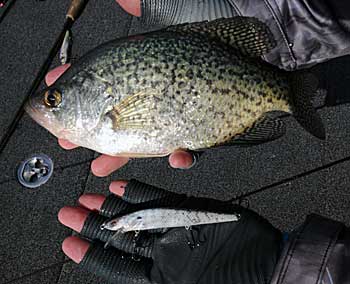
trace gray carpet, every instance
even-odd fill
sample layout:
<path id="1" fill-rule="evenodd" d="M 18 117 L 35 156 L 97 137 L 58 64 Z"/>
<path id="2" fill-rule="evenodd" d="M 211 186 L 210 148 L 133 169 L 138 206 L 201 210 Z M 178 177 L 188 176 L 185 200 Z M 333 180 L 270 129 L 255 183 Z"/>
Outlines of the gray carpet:
<path id="1" fill-rule="evenodd" d="M 312 137 L 301 128 L 292 117 L 284 117 L 288 127 L 287 135 L 277 141 L 250 148 L 233 147 L 209 150 L 202 155 L 198 164 L 189 171 L 174 170 L 169 167 L 166 158 L 134 160 L 108 178 L 97 178 L 90 173 L 89 166 L 94 153 L 85 149 L 66 151 L 58 147 L 56 139 L 25 115 L 21 121 L 0 159 L 0 200 L 2 208 L 0 212 L 1 241 L 0 246 L 0 283 L 104 283 L 87 273 L 81 273 L 73 263 L 67 260 L 61 250 L 61 241 L 72 232 L 57 222 L 57 212 L 64 204 L 73 205 L 83 192 L 107 192 L 109 182 L 114 179 L 127 179 L 134 178 L 169 190 L 193 195 L 225 199 L 243 197 L 249 201 L 250 207 L 269 219 L 278 228 L 288 231 L 301 222 L 308 213 L 314 212 L 350 224 L 350 146 L 350 107 L 349 103 L 350 57 L 344 57 L 318 66 L 316 70 L 323 87 L 338 105 L 323 107 L 324 96 L 322 91 L 316 99 L 327 130 L 327 141 L 320 141 Z M 62 25 L 68 0 L 56 1 L 52 0 L 42 1 L 17 1 L 0 26 L 0 93 L 2 100 L 0 106 L 0 135 L 2 135 L 12 119 Z M 122 11 L 113 0 L 105 1 L 90 1 L 83 15 L 74 28 L 74 42 L 73 55 L 77 58 L 97 45 L 111 39 L 148 30 L 156 27 L 146 27 Z M 55 166 L 53 175 L 48 183 L 34 190 L 26 189 L 19 184 L 15 175 L 19 162 L 34 153 L 45 153 L 53 159 Z"/>

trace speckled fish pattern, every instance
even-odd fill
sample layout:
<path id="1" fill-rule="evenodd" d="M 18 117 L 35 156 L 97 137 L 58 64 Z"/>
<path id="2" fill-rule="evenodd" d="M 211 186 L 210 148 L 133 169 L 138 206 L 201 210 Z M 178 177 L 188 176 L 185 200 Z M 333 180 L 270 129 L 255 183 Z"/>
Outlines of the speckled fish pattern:
<path id="1" fill-rule="evenodd" d="M 178 149 L 201 149 L 223 144 L 245 132 L 268 112 L 273 111 L 291 112 L 290 89 L 286 74 L 278 69 L 267 65 L 257 58 L 246 56 L 256 45 L 258 52 L 266 48 L 259 37 L 258 25 L 246 26 L 242 22 L 238 34 L 235 29 L 226 28 L 226 22 L 217 21 L 218 32 L 216 36 L 221 40 L 216 40 L 215 36 L 206 36 L 206 29 L 202 30 L 199 24 L 189 25 L 179 30 L 166 30 L 113 41 L 97 48 L 85 56 L 78 62 L 52 87 L 62 93 L 62 103 L 48 115 L 46 110 L 45 119 L 31 116 L 58 137 L 67 139 L 76 144 L 110 155 L 122 155 L 138 157 L 166 155 Z M 253 36 L 249 36 L 249 31 L 253 31 Z M 51 119 L 51 123 L 46 122 Z"/>

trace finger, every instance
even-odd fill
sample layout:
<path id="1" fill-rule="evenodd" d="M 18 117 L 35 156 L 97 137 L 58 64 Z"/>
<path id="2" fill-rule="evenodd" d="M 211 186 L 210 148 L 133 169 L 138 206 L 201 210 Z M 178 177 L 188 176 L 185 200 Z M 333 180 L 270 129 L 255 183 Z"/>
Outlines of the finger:
<path id="1" fill-rule="evenodd" d="M 114 157 L 105 155 L 101 155 L 96 159 L 92 162 L 91 167 L 93 174 L 99 177 L 102 177 L 107 176 L 118 169 L 126 164 L 129 160 L 129 158 L 125 157 Z"/>
<path id="2" fill-rule="evenodd" d="M 98 239 L 102 241 L 107 241 L 114 233 L 107 230 L 101 230 L 101 225 L 108 219 L 95 213 L 82 208 L 66 206 L 59 211 L 58 218 L 61 223 L 66 226 L 81 234 L 85 237 L 92 239 Z"/>
<path id="3" fill-rule="evenodd" d="M 107 196 L 102 205 L 100 208 L 100 214 L 108 218 L 112 218 L 112 217 L 124 215 L 145 208 L 141 205 L 137 204 L 130 204 L 112 194 L 112 195 Z"/>
<path id="4" fill-rule="evenodd" d="M 81 208 L 67 206 L 60 209 L 60 210 L 58 214 L 58 220 L 64 225 L 70 228 L 79 233 L 81 232 L 84 225 L 85 221 L 90 213 L 88 210 Z"/>
<path id="5" fill-rule="evenodd" d="M 129 205 L 122 200 L 113 196 L 109 196 L 105 197 L 104 195 L 100 194 L 85 194 L 80 196 L 78 203 L 91 211 L 96 211 L 102 216 L 109 218 L 113 217 L 117 215 L 123 215 L 130 212 L 135 208 L 128 209 Z"/>
<path id="6" fill-rule="evenodd" d="M 106 229 L 102 230 L 101 227 L 108 219 L 98 214 L 92 213 L 87 217 L 81 232 L 81 235 L 92 240 L 99 240 L 105 243 L 127 253 L 136 254 L 140 256 L 147 257 L 151 257 L 153 248 L 153 245 L 155 241 L 155 235 L 144 232 L 139 233 L 139 236 L 136 237 L 134 232 L 118 232 L 107 230 Z"/>
<path id="7" fill-rule="evenodd" d="M 166 195 L 162 198 L 156 199 L 152 199 L 146 202 L 136 203 L 127 202 L 118 197 L 113 194 L 107 196 L 100 208 L 100 214 L 105 217 L 110 218 L 127 214 L 137 211 L 149 208 L 162 207 L 174 206 L 178 206 L 183 200 L 187 198 L 185 195 L 171 193 L 168 195 Z M 135 195 L 135 200 L 138 201 L 143 200 L 143 196 L 143 191 L 141 190 L 139 195 Z M 146 197 L 144 200 L 148 200 L 146 193 Z M 130 200 L 134 200 L 133 198 L 129 199 Z"/>
<path id="8" fill-rule="evenodd" d="M 70 236 L 63 241 L 62 245 L 62 249 L 65 254 L 74 261 L 74 262 L 79 264 L 86 254 L 88 250 L 90 245 L 89 242 L 82 240 L 79 238 L 75 236 Z"/>
<path id="9" fill-rule="evenodd" d="M 184 198 L 183 196 L 146 184 L 133 179 L 128 182 L 122 181 L 115 181 L 111 183 L 110 187 L 110 191 L 122 197 L 123 200 L 129 203 L 134 204 L 142 203 L 157 200 L 163 199 L 163 204 L 164 202 L 171 203 L 175 203 Z"/>
<path id="10" fill-rule="evenodd" d="M 72 143 L 67 140 L 63 139 L 58 139 L 58 142 L 61 147 L 67 150 L 70 150 L 78 147 L 78 146 Z"/>
<path id="11" fill-rule="evenodd" d="M 71 65 L 71 64 L 67 63 L 69 64 L 61 65 L 59 66 L 48 72 L 48 73 L 45 78 L 45 81 L 48 86 L 52 85 Z"/>
<path id="12" fill-rule="evenodd" d="M 194 159 L 191 153 L 182 150 L 178 150 L 171 154 L 169 158 L 169 163 L 171 167 L 178 169 L 187 169 L 191 168 L 194 164 Z"/>
<path id="13" fill-rule="evenodd" d="M 140 17 L 141 15 L 141 0 L 116 0 L 117 3 L 128 13 L 134 16 Z"/>
<path id="14" fill-rule="evenodd" d="M 112 248 L 107 250 L 103 248 L 102 244 L 92 244 L 75 236 L 70 236 L 63 241 L 62 248 L 63 252 L 72 260 L 88 271 L 105 278 L 109 281 L 113 280 L 113 283 L 150 283 L 147 278 L 147 276 L 151 266 L 151 260 L 143 259 L 137 262 L 133 260 L 132 256 Z"/>
<path id="15" fill-rule="evenodd" d="M 101 226 L 107 219 L 107 218 L 82 208 L 74 207 L 63 207 L 59 213 L 59 221 L 64 225 L 79 233 L 84 237 L 93 240 L 101 241 L 121 250 L 128 253 L 132 253 L 146 257 L 151 257 L 155 236 L 151 235 L 146 236 L 136 242 L 135 235 L 133 232 L 125 233 L 118 233 L 107 230 L 101 230 Z"/>
<path id="16" fill-rule="evenodd" d="M 122 197 L 123 196 L 125 192 L 125 188 L 128 183 L 127 181 L 114 181 L 110 183 L 109 189 L 110 191 L 120 197 Z"/>
<path id="17" fill-rule="evenodd" d="M 100 194 L 94 194 L 88 193 L 90 194 L 84 194 L 79 197 L 78 202 L 78 203 L 86 208 L 91 211 L 95 211 L 99 212 L 106 198 L 104 195 Z"/>
<path id="18" fill-rule="evenodd" d="M 110 283 L 129 283 L 150 284 L 148 277 L 152 264 L 152 260 L 143 258 L 138 261 L 135 261 L 130 254 L 126 254 L 114 248 L 104 249 L 102 244 L 97 243 L 91 245 L 80 263 L 80 267 L 96 275 L 104 278 Z"/>
<path id="19" fill-rule="evenodd" d="M 136 205 L 130 204 L 117 197 L 113 195 L 105 196 L 101 194 L 85 194 L 79 197 L 78 203 L 83 206 L 87 209 L 81 209 L 84 210 L 89 209 L 87 210 L 98 212 L 102 216 L 109 218 L 124 215 L 135 211 L 139 209 Z M 69 215 L 73 209 L 78 207 L 65 207 L 60 210 L 59 217 L 67 211 Z"/>
<path id="20" fill-rule="evenodd" d="M 114 231 L 102 230 L 101 225 L 108 219 L 93 212 L 89 212 L 80 208 L 75 207 L 64 207 L 59 214 L 59 221 L 64 225 L 79 233 L 84 237 L 93 240 L 98 240 L 103 242 L 107 242 L 111 245 L 126 252 L 132 253 L 136 253 L 142 256 L 150 257 L 153 246 L 154 236 L 144 237 L 138 244 L 135 240 L 135 236 L 133 232 L 123 233 L 115 233 Z"/>

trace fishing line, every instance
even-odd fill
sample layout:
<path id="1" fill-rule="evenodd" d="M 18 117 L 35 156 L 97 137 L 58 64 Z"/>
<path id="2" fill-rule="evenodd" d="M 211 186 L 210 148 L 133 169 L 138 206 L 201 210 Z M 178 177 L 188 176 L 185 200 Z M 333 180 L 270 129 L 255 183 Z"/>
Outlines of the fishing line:
<path id="1" fill-rule="evenodd" d="M 57 54 L 62 44 L 67 30 L 71 29 L 73 25 L 82 13 L 86 5 L 89 0 L 72 0 L 70 6 L 66 15 L 66 20 L 62 30 L 51 49 L 47 58 L 41 67 L 37 75 L 25 97 L 16 113 L 14 118 L 11 123 L 6 130 L 4 135 L 1 140 L 0 145 L 0 156 L 3 151 L 12 135 L 19 121 L 22 117 L 24 113 L 24 107 L 30 98 L 35 92 L 44 78 L 47 73 L 52 62 L 54 58 Z M 10 3 L 13 3 L 17 0 L 14 0 Z M 11 6 L 9 5 L 7 9 Z"/>

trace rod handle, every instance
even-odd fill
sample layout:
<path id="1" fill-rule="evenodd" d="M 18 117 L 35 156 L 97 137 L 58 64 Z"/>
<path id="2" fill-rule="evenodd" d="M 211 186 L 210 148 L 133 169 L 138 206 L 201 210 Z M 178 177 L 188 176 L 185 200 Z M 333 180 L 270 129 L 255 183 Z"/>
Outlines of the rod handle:
<path id="1" fill-rule="evenodd" d="M 71 3 L 71 4 L 66 15 L 66 18 L 70 18 L 72 21 L 76 21 L 80 16 L 86 5 L 88 1 L 89 0 L 72 0 Z"/>

